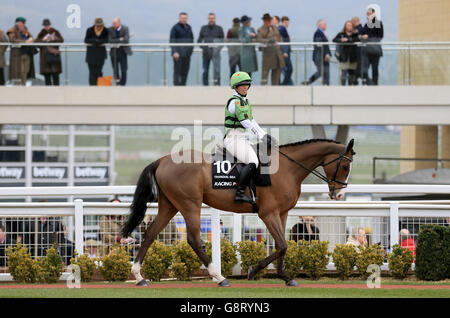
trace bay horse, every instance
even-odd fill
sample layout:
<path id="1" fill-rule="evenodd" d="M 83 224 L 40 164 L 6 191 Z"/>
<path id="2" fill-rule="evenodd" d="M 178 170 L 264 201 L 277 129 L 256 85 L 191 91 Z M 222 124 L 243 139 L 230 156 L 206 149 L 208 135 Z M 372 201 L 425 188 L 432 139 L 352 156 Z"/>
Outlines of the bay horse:
<path id="1" fill-rule="evenodd" d="M 139 273 L 146 252 L 157 236 L 175 215 L 179 211 L 185 219 L 188 242 L 208 270 L 209 274 L 218 281 L 219 286 L 229 286 L 229 281 L 220 275 L 203 249 L 200 233 L 201 222 L 200 217 L 202 203 L 219 210 L 241 213 L 252 213 L 252 205 L 248 203 L 238 203 L 234 201 L 235 189 L 212 189 L 212 171 L 210 154 L 201 153 L 201 163 L 174 163 L 170 154 L 160 158 L 144 168 L 138 180 L 131 208 L 131 212 L 122 230 L 122 237 L 128 237 L 144 218 L 148 202 L 158 202 L 158 214 L 145 233 L 145 237 L 131 270 L 138 286 L 148 286 L 147 282 Z M 297 282 L 285 273 L 283 263 L 287 247 L 285 236 L 285 230 L 288 213 L 297 203 L 301 192 L 301 183 L 311 172 L 328 183 L 329 197 L 335 200 L 343 199 L 350 172 L 354 153 L 353 149 L 354 139 L 345 145 L 332 140 L 320 139 L 312 139 L 279 146 L 276 150 L 272 150 L 272 157 L 278 150 L 278 170 L 271 175 L 271 185 L 267 187 L 257 187 L 256 191 L 258 214 L 275 240 L 275 251 L 249 270 L 248 279 L 253 279 L 258 272 L 277 259 L 277 274 L 289 286 L 298 286 Z M 200 154 L 196 150 L 185 150 L 191 158 Z M 325 175 L 315 170 L 319 165 L 323 167 Z"/>

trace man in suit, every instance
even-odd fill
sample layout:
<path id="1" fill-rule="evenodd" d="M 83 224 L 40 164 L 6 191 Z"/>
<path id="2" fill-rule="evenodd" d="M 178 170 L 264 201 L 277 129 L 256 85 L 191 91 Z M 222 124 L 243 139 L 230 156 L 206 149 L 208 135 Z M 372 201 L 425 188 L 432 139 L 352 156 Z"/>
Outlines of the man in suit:
<path id="1" fill-rule="evenodd" d="M 220 52 L 223 47 L 214 47 L 202 46 L 203 56 L 203 85 L 207 86 L 209 83 L 208 79 L 209 75 L 209 66 L 212 59 L 214 70 L 213 74 L 214 80 L 214 85 L 220 85 L 220 71 L 221 57 Z M 222 27 L 216 24 L 216 16 L 213 12 L 208 15 L 208 24 L 203 26 L 202 27 L 199 34 L 198 43 L 220 43 L 224 41 L 224 32 Z"/>
<path id="2" fill-rule="evenodd" d="M 174 64 L 174 85 L 181 85 L 185 87 L 190 66 L 190 61 L 193 50 L 193 46 L 174 46 L 171 48 Z M 183 12 L 179 14 L 179 22 L 172 27 L 170 34 L 170 43 L 194 43 L 193 33 L 191 27 L 187 22 L 188 21 L 188 17 L 187 13 Z"/>
<path id="3" fill-rule="evenodd" d="M 97 78 L 103 76 L 102 70 L 106 56 L 106 49 L 104 45 L 108 42 L 108 30 L 104 26 L 102 18 L 96 18 L 93 26 L 87 29 L 85 37 L 85 43 L 90 44 L 87 46 L 86 59 L 87 64 L 88 62 L 89 72 L 89 85 L 93 86 L 97 85 Z"/>
<path id="4" fill-rule="evenodd" d="M 304 85 L 309 85 L 322 76 L 322 85 L 329 85 L 329 64 L 331 57 L 331 53 L 328 45 L 320 45 L 322 46 L 315 45 L 313 52 L 313 61 L 316 66 L 317 70 L 308 80 L 301 83 Z M 313 41 L 316 42 L 328 42 L 325 32 L 327 27 L 327 23 L 324 19 L 320 19 L 317 23 L 317 30 L 315 31 Z"/>
<path id="5" fill-rule="evenodd" d="M 127 75 L 127 55 L 132 55 L 131 47 L 127 46 L 112 46 L 110 52 L 111 61 L 114 73 L 114 78 L 117 85 L 124 86 L 126 85 Z M 115 44 L 129 44 L 129 28 L 121 23 L 120 19 L 116 17 L 112 21 L 112 27 L 109 28 L 108 33 L 108 42 Z M 120 66 L 120 77 L 119 74 L 119 64 Z"/>

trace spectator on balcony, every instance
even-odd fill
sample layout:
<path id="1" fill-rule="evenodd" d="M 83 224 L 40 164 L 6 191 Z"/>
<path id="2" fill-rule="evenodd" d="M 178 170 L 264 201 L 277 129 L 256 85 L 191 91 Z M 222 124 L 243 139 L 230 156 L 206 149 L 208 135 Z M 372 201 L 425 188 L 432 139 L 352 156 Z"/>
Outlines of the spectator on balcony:
<path id="1" fill-rule="evenodd" d="M 181 85 L 185 87 L 190 66 L 190 61 L 193 50 L 193 46 L 172 46 L 171 48 L 174 64 L 174 85 Z M 187 23 L 188 19 L 188 14 L 184 12 L 179 14 L 179 22 L 172 27 L 170 34 L 170 43 L 193 43 L 194 41 L 193 33 L 190 25 Z"/>
<path id="2" fill-rule="evenodd" d="M 5 53 L 7 49 L 7 47 L 6 45 L 2 45 L 1 47 L 0 45 L 0 86 L 6 85 L 5 84 L 4 70 L 6 66 L 6 64 Z M 0 42 L 6 43 L 8 41 L 4 32 L 0 28 Z"/>
<path id="3" fill-rule="evenodd" d="M 293 69 L 291 58 L 291 49 L 290 45 L 281 45 L 281 49 L 286 66 L 282 69 L 282 73 L 284 77 L 281 85 L 293 85 L 293 81 L 291 77 L 292 77 Z M 291 42 L 290 37 L 287 28 L 289 27 L 290 19 L 286 16 L 281 17 L 281 24 L 277 27 L 284 42 Z"/>
<path id="4" fill-rule="evenodd" d="M 413 238 L 410 235 L 410 233 L 408 229 L 401 229 L 399 233 L 399 239 L 400 245 L 402 248 L 410 250 L 412 253 L 415 260 L 416 250 L 416 245 Z"/>
<path id="5" fill-rule="evenodd" d="M 239 46 L 229 46 L 228 49 L 229 60 L 230 74 L 230 78 L 236 72 L 241 69 L 240 57 L 240 53 L 241 49 Z M 232 27 L 227 31 L 226 41 L 230 43 L 239 43 L 239 37 L 240 19 L 236 17 L 233 21 Z"/>
<path id="6" fill-rule="evenodd" d="M 59 86 L 59 74 L 62 72 L 60 51 L 58 46 L 41 46 L 40 49 L 40 72 L 45 78 L 45 85 L 52 85 Z M 59 31 L 53 28 L 49 19 L 43 19 L 43 28 L 38 35 L 35 42 L 51 43 L 52 42 L 59 43 L 65 41 Z"/>
<path id="7" fill-rule="evenodd" d="M 106 57 L 107 57 L 105 44 L 108 42 L 108 30 L 104 27 L 103 18 L 96 18 L 93 26 L 87 29 L 84 42 L 88 44 L 87 49 L 86 57 L 86 61 L 88 65 L 89 71 L 89 85 L 93 86 L 97 85 L 98 78 L 103 76 L 102 70 Z"/>
<path id="8" fill-rule="evenodd" d="M 346 244 L 355 246 L 356 247 L 360 247 L 369 245 L 368 244 L 366 234 L 364 228 L 360 227 L 356 227 L 352 229 L 352 235 L 348 237 Z"/>
<path id="9" fill-rule="evenodd" d="M 220 53 L 222 48 L 221 46 L 217 47 L 212 47 L 205 45 L 206 46 L 201 46 L 203 54 L 202 53 L 203 61 L 203 85 L 208 87 L 209 83 L 209 67 L 212 59 L 213 65 L 213 79 L 214 85 L 220 85 L 220 67 L 221 57 Z M 198 43 L 224 43 L 224 32 L 222 27 L 216 24 L 216 15 L 213 13 L 209 13 L 208 18 L 208 23 L 209 24 L 202 26 L 199 34 Z"/>
<path id="10" fill-rule="evenodd" d="M 323 76 L 322 81 L 323 85 L 329 85 L 329 80 L 330 76 L 329 71 L 329 64 L 331 57 L 329 46 L 325 44 L 326 45 L 314 45 L 313 56 L 313 61 L 317 69 L 317 71 L 306 81 L 301 84 L 305 85 L 309 85 L 319 78 Z M 320 19 L 317 23 L 317 29 L 314 34 L 313 39 L 314 42 L 328 42 L 328 37 L 324 34 L 327 28 L 327 24 L 324 19 Z"/>
<path id="11" fill-rule="evenodd" d="M 364 26 L 361 37 L 362 41 L 368 43 L 363 47 L 362 52 L 362 63 L 363 81 L 363 85 L 378 85 L 378 81 L 379 77 L 378 69 L 380 57 L 383 55 L 382 48 L 380 44 L 372 44 L 375 43 L 380 42 L 384 35 L 383 23 L 378 19 L 374 8 L 368 6 L 367 15 L 367 22 Z M 368 73 L 370 66 L 372 70 L 372 77 L 370 80 Z"/>
<path id="12" fill-rule="evenodd" d="M 112 46 L 110 50 L 110 55 L 113 71 L 114 79 L 117 85 L 124 86 L 126 85 L 128 64 L 127 59 L 127 55 L 131 55 L 132 51 L 130 46 L 122 46 Z M 129 31 L 128 27 L 122 24 L 120 19 L 117 17 L 112 20 L 112 26 L 108 30 L 108 42 L 116 45 L 121 44 L 129 44 Z M 119 64 L 120 66 L 120 77 L 119 74 Z"/>
<path id="13" fill-rule="evenodd" d="M 333 42 L 340 43 L 336 47 L 336 56 L 339 62 L 339 66 L 341 73 L 340 80 L 342 85 L 356 85 L 357 83 L 356 77 L 357 61 L 357 46 L 351 44 L 359 41 L 358 35 L 355 31 L 353 25 L 351 21 L 346 21 L 346 22 L 341 32 L 339 32 L 333 40 Z"/>
<path id="14" fill-rule="evenodd" d="M 250 77 L 253 72 L 255 72 L 258 70 L 257 59 L 256 53 L 255 46 L 249 45 L 242 45 L 240 49 L 241 66 L 240 70 L 245 72 L 249 74 Z M 241 43 L 252 43 L 256 41 L 256 33 L 255 29 L 251 25 L 251 18 L 246 15 L 241 17 L 242 26 L 238 32 L 239 38 Z"/>
<path id="15" fill-rule="evenodd" d="M 105 246 L 105 247 L 109 247 L 117 243 L 124 244 L 134 243 L 136 240 L 130 237 L 126 238 L 123 238 L 120 233 L 123 226 L 125 222 L 125 218 L 121 215 L 104 215 L 100 217 L 100 234 L 102 242 Z M 116 198 L 109 201 L 116 204 L 122 202 Z"/>
<path id="16" fill-rule="evenodd" d="M 319 228 L 315 226 L 315 217 L 311 216 L 304 216 L 299 218 L 300 222 L 296 224 L 292 227 L 290 236 L 290 240 L 297 242 L 301 240 L 307 241 L 316 240 L 320 240 L 319 232 Z"/>
<path id="17" fill-rule="evenodd" d="M 16 241 L 9 236 L 6 235 L 6 233 L 5 226 L 1 225 L 0 226 L 0 267 L 8 266 L 7 265 L 7 258 L 6 251 L 9 246 L 13 246 L 13 248 L 16 244 Z"/>
<path id="18" fill-rule="evenodd" d="M 280 79 L 281 69 L 285 67 L 284 57 L 282 56 L 280 46 L 276 43 L 282 42 L 282 38 L 279 32 L 277 27 L 272 24 L 272 18 L 268 12 L 262 16 L 263 24 L 258 30 L 257 40 L 262 43 L 266 45 L 263 49 L 262 76 L 261 85 L 268 85 L 268 80 L 269 70 L 271 73 L 271 85 L 280 85 Z"/>
<path id="19" fill-rule="evenodd" d="M 361 47 L 357 45 L 357 67 L 355 72 L 356 74 L 356 79 L 362 78 L 362 56 Z M 357 32 L 359 40 L 361 37 L 363 30 L 363 26 L 361 25 L 359 17 L 356 16 L 351 19 L 355 32 Z"/>
<path id="20" fill-rule="evenodd" d="M 37 51 L 34 46 L 22 46 L 20 47 L 12 47 L 10 53 L 10 58 L 9 79 L 13 82 L 20 80 L 21 85 L 26 85 L 27 78 L 34 78 L 34 66 L 32 57 Z M 33 43 L 34 39 L 28 29 L 25 25 L 26 19 L 22 17 L 17 17 L 15 21 L 15 25 L 8 30 L 7 33 L 10 42 L 14 44 L 27 43 Z"/>

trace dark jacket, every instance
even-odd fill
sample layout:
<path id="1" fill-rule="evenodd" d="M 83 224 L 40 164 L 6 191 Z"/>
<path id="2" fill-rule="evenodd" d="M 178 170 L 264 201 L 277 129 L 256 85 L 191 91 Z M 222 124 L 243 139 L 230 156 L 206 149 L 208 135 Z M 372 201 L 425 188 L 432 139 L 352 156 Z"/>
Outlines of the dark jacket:
<path id="1" fill-rule="evenodd" d="M 359 41 L 358 33 L 354 33 L 348 36 L 346 32 L 339 32 L 333 40 L 333 42 L 342 43 L 342 39 L 347 37 L 347 42 L 343 42 L 346 44 L 336 46 L 336 56 L 340 62 L 348 62 L 352 63 L 357 62 L 358 55 L 357 54 L 357 45 L 350 45 L 346 43 L 354 43 Z"/>
<path id="2" fill-rule="evenodd" d="M 207 25 L 202 26 L 199 34 L 198 43 L 222 43 L 224 40 L 224 32 L 221 26 L 215 25 L 217 24 L 211 25 L 207 24 Z M 215 54 L 219 53 L 222 47 L 218 47 L 214 48 L 206 46 L 202 46 L 203 55 L 211 57 Z"/>
<path id="3" fill-rule="evenodd" d="M 40 49 L 40 73 L 43 74 L 55 73 L 59 74 L 62 72 L 61 61 L 56 63 L 51 64 L 47 63 L 47 55 L 49 52 L 58 54 L 59 50 L 59 46 L 41 46 Z M 46 43 L 53 42 L 64 42 L 63 38 L 59 31 L 51 27 L 48 31 L 46 29 L 42 29 L 36 38 L 36 42 L 42 42 Z M 44 40 L 44 37 L 48 34 L 55 34 L 55 39 L 50 41 Z"/>
<path id="4" fill-rule="evenodd" d="M 319 230 L 316 226 L 312 225 L 311 224 L 311 229 L 313 233 L 314 234 L 309 234 L 306 225 L 303 223 L 297 223 L 292 227 L 290 236 L 290 240 L 295 240 L 293 241 L 297 242 L 301 240 L 307 241 L 316 240 L 320 240 L 319 237 Z"/>
<path id="5" fill-rule="evenodd" d="M 84 42 L 88 44 L 93 44 L 88 46 L 87 45 L 86 60 L 87 64 L 103 64 L 106 57 L 106 47 L 103 45 L 108 42 L 108 29 L 104 27 L 102 31 L 99 36 L 97 36 L 94 29 L 95 27 L 93 26 L 87 29 L 85 38 Z"/>
<path id="6" fill-rule="evenodd" d="M 129 42 L 129 30 L 127 26 L 123 25 L 121 25 L 117 35 L 117 33 L 114 27 L 110 27 L 108 30 L 108 42 L 110 43 L 117 44 L 121 43 L 124 44 L 128 44 Z M 119 46 L 118 50 L 119 50 L 123 52 L 127 55 L 131 55 L 132 51 L 130 46 Z M 111 48 L 110 53 L 110 55 L 113 55 L 115 50 L 117 50 L 116 48 Z"/>
<path id="7" fill-rule="evenodd" d="M 278 28 L 280 35 L 282 36 L 283 42 L 290 42 L 290 37 L 287 30 L 283 25 L 279 25 Z M 281 48 L 282 53 L 288 53 L 290 56 L 291 50 L 291 49 L 290 45 L 282 45 Z"/>
<path id="8" fill-rule="evenodd" d="M 328 45 L 318 46 L 315 45 L 314 48 L 312 58 L 313 56 L 313 61 L 317 62 L 315 63 L 320 63 L 322 59 L 322 58 L 325 59 L 326 54 L 331 56 L 330 50 Z M 315 32 L 313 38 L 313 42 L 328 42 L 328 40 L 325 34 L 318 28 Z M 326 60 L 324 60 L 324 63 L 329 63 L 325 61 Z M 321 54 L 322 51 L 322 56 Z"/>
<path id="9" fill-rule="evenodd" d="M 376 18 L 374 18 L 370 24 L 366 23 L 363 28 L 362 35 L 368 34 L 368 38 L 367 40 L 363 40 L 363 42 L 380 42 L 384 35 L 384 31 L 383 24 L 381 21 Z M 381 46 L 380 44 L 377 52 L 376 50 L 377 55 L 381 56 L 383 55 Z M 375 50 L 366 49 L 367 52 L 372 52 Z M 368 54 L 372 54 L 374 53 L 370 53 Z"/>
<path id="10" fill-rule="evenodd" d="M 194 41 L 193 33 L 190 25 L 188 24 L 184 25 L 180 23 L 176 23 L 172 28 L 170 34 L 170 43 L 193 43 Z M 175 52 L 179 53 L 180 57 L 191 57 L 193 50 L 193 46 L 176 46 L 172 47 L 171 46 L 172 56 Z"/>

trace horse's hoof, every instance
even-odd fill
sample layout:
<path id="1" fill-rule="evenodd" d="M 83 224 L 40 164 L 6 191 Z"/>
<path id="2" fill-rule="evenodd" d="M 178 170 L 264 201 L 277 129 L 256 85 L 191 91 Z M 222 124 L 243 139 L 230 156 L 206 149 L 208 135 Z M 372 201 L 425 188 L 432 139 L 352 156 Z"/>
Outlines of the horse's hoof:
<path id="1" fill-rule="evenodd" d="M 145 286 L 143 287 L 149 286 L 149 283 L 144 279 L 142 280 L 135 285 L 140 286 Z"/>
<path id="2" fill-rule="evenodd" d="M 293 287 L 298 287 L 299 285 L 297 281 L 293 279 L 290 280 L 286 282 L 286 286 Z"/>
<path id="3" fill-rule="evenodd" d="M 225 279 L 221 282 L 217 284 L 221 287 L 228 287 L 230 286 L 230 282 L 226 279 Z"/>

